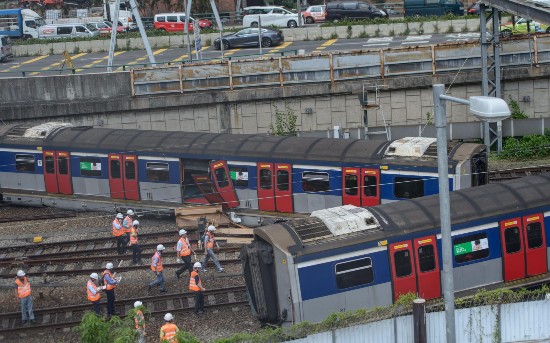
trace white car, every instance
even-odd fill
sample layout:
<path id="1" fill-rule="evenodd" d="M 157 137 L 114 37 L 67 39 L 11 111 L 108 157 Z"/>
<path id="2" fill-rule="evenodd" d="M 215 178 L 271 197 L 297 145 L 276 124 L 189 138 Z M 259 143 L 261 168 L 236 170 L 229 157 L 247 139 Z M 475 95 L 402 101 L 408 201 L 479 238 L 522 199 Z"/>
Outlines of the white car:
<path id="1" fill-rule="evenodd" d="M 292 28 L 297 27 L 299 22 L 297 13 L 291 12 L 280 6 L 253 6 L 244 8 L 243 27 L 258 27 L 260 23 L 262 27 L 270 26 L 287 27 Z M 302 15 L 301 23 L 304 24 L 304 19 Z"/>

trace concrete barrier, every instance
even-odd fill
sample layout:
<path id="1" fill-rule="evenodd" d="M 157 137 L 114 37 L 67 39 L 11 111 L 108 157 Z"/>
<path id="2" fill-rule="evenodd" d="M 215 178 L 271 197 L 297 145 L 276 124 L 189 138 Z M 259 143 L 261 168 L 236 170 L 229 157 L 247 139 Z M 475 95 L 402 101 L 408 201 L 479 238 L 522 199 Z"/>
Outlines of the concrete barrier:
<path id="1" fill-rule="evenodd" d="M 335 37 L 339 39 L 354 38 L 360 38 L 380 36 L 412 34 L 427 34 L 459 32 L 479 32 L 479 18 L 465 19 L 448 20 L 433 22 L 394 23 L 386 24 L 356 25 L 351 26 L 351 37 L 349 37 L 348 26 L 322 27 L 310 27 L 290 29 L 282 29 L 286 41 L 294 41 L 328 39 Z M 81 52 L 103 52 L 109 50 L 109 39 L 72 42 L 61 42 L 27 45 L 15 45 L 13 49 L 15 56 L 29 56 L 49 54 L 62 54 L 65 50 L 70 53 Z M 184 46 L 184 38 L 182 33 L 181 35 L 161 36 L 149 37 L 150 45 L 154 48 L 176 48 Z M 118 38 L 117 43 L 118 50 L 126 50 L 143 49 L 143 43 L 141 38 Z M 203 46 L 210 45 L 215 39 L 219 37 L 219 33 L 201 34 Z"/>

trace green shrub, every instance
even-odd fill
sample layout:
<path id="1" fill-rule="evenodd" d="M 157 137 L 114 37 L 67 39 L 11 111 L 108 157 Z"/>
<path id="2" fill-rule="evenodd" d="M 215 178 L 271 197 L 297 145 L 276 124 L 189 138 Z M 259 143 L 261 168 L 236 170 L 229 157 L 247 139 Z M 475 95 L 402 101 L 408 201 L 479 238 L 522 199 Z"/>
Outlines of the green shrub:
<path id="1" fill-rule="evenodd" d="M 509 104 L 511 111 L 511 118 L 514 119 L 527 119 L 528 117 L 519 106 L 518 102 L 514 100 L 513 99 L 511 95 L 510 94 L 509 99 L 510 99 Z"/>
<path id="2" fill-rule="evenodd" d="M 545 158 L 550 156 L 550 132 L 547 130 L 544 135 L 530 135 L 518 138 L 511 137 L 504 139 L 503 149 L 497 156 L 497 158 L 502 159 L 519 160 Z"/>

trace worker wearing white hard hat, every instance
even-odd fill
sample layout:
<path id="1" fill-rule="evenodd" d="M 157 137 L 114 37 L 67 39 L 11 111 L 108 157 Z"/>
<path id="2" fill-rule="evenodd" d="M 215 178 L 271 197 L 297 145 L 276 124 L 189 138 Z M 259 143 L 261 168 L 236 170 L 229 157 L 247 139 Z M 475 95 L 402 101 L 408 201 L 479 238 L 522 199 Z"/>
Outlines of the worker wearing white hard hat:
<path id="1" fill-rule="evenodd" d="M 219 246 L 216 240 L 215 241 L 214 233 L 216 229 L 213 225 L 209 225 L 203 239 L 203 242 L 205 250 L 205 257 L 202 264 L 203 268 L 202 270 L 206 272 L 206 267 L 211 257 L 217 269 L 220 273 L 224 271 L 220 264 L 216 255 L 214 252 L 214 247 L 219 251 Z"/>
<path id="2" fill-rule="evenodd" d="M 153 286 L 158 285 L 161 293 L 165 293 L 166 292 L 164 279 L 163 274 L 162 252 L 166 249 L 162 244 L 159 244 L 154 255 L 153 255 L 151 264 L 151 268 L 155 274 L 156 279 L 149 284 L 147 292 L 149 292 Z"/>
<path id="3" fill-rule="evenodd" d="M 21 305 L 22 319 L 22 325 L 26 324 L 28 318 L 32 323 L 36 323 L 35 317 L 33 311 L 33 305 L 31 291 L 31 286 L 27 279 L 26 274 L 23 270 L 18 270 L 16 280 L 15 278 L 16 287 L 17 285 L 16 293 Z"/>
<path id="4" fill-rule="evenodd" d="M 195 294 L 195 308 L 194 310 L 195 314 L 200 314 L 204 313 L 204 295 L 203 293 L 206 289 L 202 286 L 202 282 L 200 278 L 199 271 L 201 270 L 202 266 L 200 262 L 196 262 L 193 266 L 193 271 L 191 272 L 189 284 L 189 290 Z"/>
<path id="5" fill-rule="evenodd" d="M 171 342 L 169 343 L 175 342 L 177 332 L 179 332 L 179 328 L 173 323 L 174 317 L 171 313 L 166 313 L 164 317 L 165 324 L 161 327 L 160 332 L 160 336 L 161 342 Z"/>
<path id="6" fill-rule="evenodd" d="M 179 262 L 183 262 L 183 266 L 174 272 L 179 280 L 181 274 L 187 269 L 190 274 L 193 268 L 192 267 L 191 254 L 195 255 L 196 260 L 196 255 L 191 245 L 187 236 L 187 231 L 182 228 L 179 232 L 180 238 L 177 243 L 176 250 L 176 260 L 179 264 Z"/>
<path id="7" fill-rule="evenodd" d="M 134 304 L 135 311 L 134 318 L 135 325 L 138 335 L 137 343 L 145 343 L 146 329 L 145 318 L 143 313 L 142 310 L 143 303 L 140 301 L 136 301 Z"/>
<path id="8" fill-rule="evenodd" d="M 115 306 L 115 290 L 121 278 L 115 278 L 115 273 L 113 273 L 114 265 L 110 262 L 105 265 L 106 270 L 103 273 L 103 279 L 105 287 L 105 292 L 107 296 L 107 315 L 112 316 L 116 315 Z"/>
<path id="9" fill-rule="evenodd" d="M 139 244 L 138 235 L 138 229 L 140 224 L 138 220 L 134 220 L 132 223 L 132 227 L 130 231 L 130 238 L 129 243 L 132 249 L 132 258 L 133 264 L 136 264 L 141 263 L 141 248 Z"/>
<path id="10" fill-rule="evenodd" d="M 123 221 L 124 217 L 122 213 L 118 213 L 112 223 L 112 235 L 116 238 L 117 252 L 120 256 L 121 255 L 125 253 L 125 247 L 127 244 L 125 235 L 125 231 L 123 225 Z"/>
<path id="11" fill-rule="evenodd" d="M 95 315 L 100 315 L 100 293 L 99 293 L 102 289 L 102 287 L 98 285 L 99 278 L 98 274 L 94 272 L 95 273 L 91 273 L 89 279 L 87 283 L 87 299 L 92 302 L 93 306 L 93 311 L 97 314 Z"/>
<path id="12" fill-rule="evenodd" d="M 127 209 L 127 214 L 123 221 L 123 225 L 124 231 L 126 235 L 126 244 L 127 246 L 130 240 L 132 226 L 134 219 L 133 220 L 134 215 L 134 211 L 130 209 Z"/>

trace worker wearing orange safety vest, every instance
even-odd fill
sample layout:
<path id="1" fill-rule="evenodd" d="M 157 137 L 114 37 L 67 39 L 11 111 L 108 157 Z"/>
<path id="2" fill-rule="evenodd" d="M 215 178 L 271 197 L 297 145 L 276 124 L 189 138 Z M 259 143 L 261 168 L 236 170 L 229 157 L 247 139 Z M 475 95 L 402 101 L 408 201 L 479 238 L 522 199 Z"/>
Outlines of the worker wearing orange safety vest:
<path id="1" fill-rule="evenodd" d="M 100 315 L 100 293 L 99 293 L 102 289 L 102 287 L 97 285 L 96 284 L 99 278 L 99 277 L 97 273 L 92 273 L 87 283 L 87 299 L 92 302 L 94 312 L 98 315 Z"/>
<path id="2" fill-rule="evenodd" d="M 142 311 L 142 307 L 143 305 L 141 301 L 137 301 L 134 303 L 134 307 L 136 310 L 134 317 L 135 327 L 138 333 L 138 338 L 137 343 L 145 343 L 145 339 L 146 333 L 145 328 L 146 328 L 144 315 Z"/>
<path id="3" fill-rule="evenodd" d="M 123 225 L 123 215 L 120 213 L 118 213 L 112 223 L 112 233 L 113 235 L 116 239 L 117 248 L 117 252 L 120 256 L 121 255 L 125 253 L 125 248 L 126 244 L 125 233 Z"/>
<path id="4" fill-rule="evenodd" d="M 123 224 L 124 231 L 126 235 L 126 243 L 127 245 L 130 240 L 131 235 L 131 231 L 133 223 L 134 211 L 130 209 L 128 211 L 127 209 L 127 214 L 123 221 L 122 226 Z"/>
<path id="5" fill-rule="evenodd" d="M 182 229 L 179 231 L 180 239 L 177 243 L 177 247 L 176 248 L 177 252 L 177 256 L 176 261 L 179 262 L 183 262 L 183 266 L 175 272 L 178 279 L 180 278 L 180 274 L 186 269 L 191 273 L 193 269 L 191 259 L 191 254 L 195 254 L 188 239 L 186 230 Z"/>
<path id="6" fill-rule="evenodd" d="M 214 237 L 214 233 L 217 229 L 212 225 L 210 225 L 207 230 L 206 235 L 205 233 L 204 237 L 205 257 L 202 263 L 203 271 L 205 271 L 209 260 L 211 257 L 217 268 L 218 272 L 222 272 L 225 270 L 221 266 L 216 255 L 213 249 L 216 247 L 219 251 L 219 246 L 216 241 Z"/>
<path id="7" fill-rule="evenodd" d="M 141 249 L 138 242 L 138 228 L 140 224 L 138 220 L 134 220 L 132 224 L 132 226 L 130 234 L 130 245 L 132 248 L 132 260 L 134 264 L 142 263 L 141 262 Z"/>
<path id="8" fill-rule="evenodd" d="M 166 292 L 164 281 L 163 273 L 162 256 L 162 252 L 166 248 L 161 244 L 157 245 L 156 253 L 152 256 L 151 268 L 156 276 L 156 280 L 155 280 L 149 284 L 147 292 L 149 292 L 153 286 L 158 285 L 162 294 Z"/>
<path id="9" fill-rule="evenodd" d="M 174 317 L 171 313 L 167 313 L 164 317 L 165 324 L 161 327 L 160 332 L 160 342 L 163 343 L 175 343 L 177 342 L 176 337 L 176 333 L 179 332 L 179 328 L 174 324 L 173 323 Z"/>
<path id="10" fill-rule="evenodd" d="M 115 289 L 117 285 L 120 278 L 115 278 L 112 272 L 114 268 L 113 263 L 107 263 L 105 271 L 103 273 L 103 279 L 105 287 L 105 292 L 107 296 L 107 315 L 112 316 L 116 315 L 115 310 Z"/>
<path id="11" fill-rule="evenodd" d="M 193 266 L 193 271 L 191 272 L 189 286 L 189 290 L 195 294 L 195 308 L 194 310 L 195 314 L 200 314 L 204 313 L 204 296 L 203 291 L 207 290 L 203 286 L 199 275 L 199 271 L 202 266 L 200 262 L 196 262 Z"/>
<path id="12" fill-rule="evenodd" d="M 17 296 L 20 301 L 21 305 L 22 317 L 22 323 L 23 325 L 27 323 L 27 318 L 30 319 L 31 323 L 36 323 L 35 317 L 33 311 L 32 297 L 31 292 L 31 288 L 30 284 L 27 279 L 25 272 L 22 270 L 17 271 L 17 277 L 15 281 L 17 289 L 16 292 Z"/>

